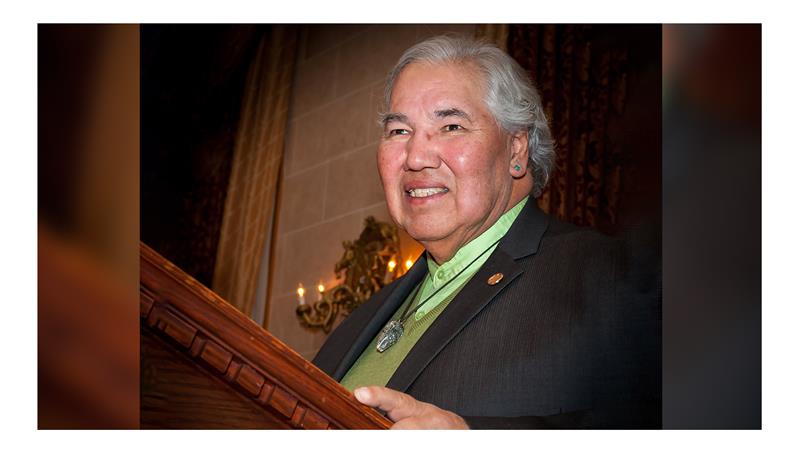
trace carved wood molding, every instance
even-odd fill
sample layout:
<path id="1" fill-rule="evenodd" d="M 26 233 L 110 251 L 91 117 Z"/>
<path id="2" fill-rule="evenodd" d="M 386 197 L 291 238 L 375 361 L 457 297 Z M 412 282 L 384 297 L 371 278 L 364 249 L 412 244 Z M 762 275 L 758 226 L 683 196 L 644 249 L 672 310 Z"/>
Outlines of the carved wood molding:
<path id="1" fill-rule="evenodd" d="M 175 348 L 260 407 L 265 409 L 272 415 L 283 419 L 288 427 L 304 429 L 384 429 L 390 427 L 390 422 L 374 410 L 358 403 L 346 389 L 229 304 L 141 242 L 140 245 L 140 309 L 141 325 L 153 331 Z"/>

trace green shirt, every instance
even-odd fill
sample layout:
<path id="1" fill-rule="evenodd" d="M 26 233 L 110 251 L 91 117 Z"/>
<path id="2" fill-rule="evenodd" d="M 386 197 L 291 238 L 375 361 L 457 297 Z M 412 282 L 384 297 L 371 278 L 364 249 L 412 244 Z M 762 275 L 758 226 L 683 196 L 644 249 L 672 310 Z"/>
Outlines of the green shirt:
<path id="1" fill-rule="evenodd" d="M 419 289 L 413 291 L 391 318 L 398 321 L 411 301 L 410 312 L 419 302 L 436 293 L 405 321 L 403 336 L 395 344 L 380 354 L 376 349 L 377 335 L 342 379 L 341 384 L 351 391 L 358 387 L 370 385 L 385 386 L 400 364 L 422 335 L 485 262 L 498 245 L 497 241 L 506 234 L 529 198 L 525 198 L 501 216 L 496 223 L 479 236 L 457 251 L 451 259 L 440 266 L 428 255 L 427 259 L 428 273 Z"/>

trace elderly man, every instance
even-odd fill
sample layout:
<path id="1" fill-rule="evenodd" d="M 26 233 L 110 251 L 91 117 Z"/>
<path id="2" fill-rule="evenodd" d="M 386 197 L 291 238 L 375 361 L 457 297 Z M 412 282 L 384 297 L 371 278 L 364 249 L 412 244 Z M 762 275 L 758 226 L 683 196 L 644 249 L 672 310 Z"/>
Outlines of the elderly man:
<path id="1" fill-rule="evenodd" d="M 642 420 L 635 380 L 647 369 L 637 366 L 625 328 L 630 318 L 622 292 L 623 248 L 613 239 L 554 220 L 538 209 L 535 199 L 545 187 L 553 159 L 553 144 L 537 92 L 520 66 L 498 48 L 465 38 L 437 37 L 416 45 L 405 52 L 389 76 L 386 91 L 386 112 L 382 114 L 383 133 L 376 158 L 391 218 L 427 250 L 405 276 L 385 288 L 349 316 L 328 339 L 313 362 L 353 392 L 359 401 L 384 411 L 397 428 L 517 428 L 658 426 Z"/>

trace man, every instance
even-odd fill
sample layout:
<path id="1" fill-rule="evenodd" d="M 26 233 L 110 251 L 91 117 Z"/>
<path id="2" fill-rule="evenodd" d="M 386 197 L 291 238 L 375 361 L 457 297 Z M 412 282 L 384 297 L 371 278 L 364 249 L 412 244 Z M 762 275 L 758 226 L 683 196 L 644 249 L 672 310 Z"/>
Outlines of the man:
<path id="1" fill-rule="evenodd" d="M 553 145 L 537 92 L 520 66 L 498 48 L 463 38 L 436 37 L 408 49 L 389 76 L 386 91 L 387 111 L 382 115 L 383 130 L 377 161 L 390 215 L 396 223 L 427 249 L 406 275 L 385 288 L 349 316 L 328 339 L 313 362 L 353 392 L 359 401 L 384 411 L 397 428 L 517 428 L 658 426 L 651 419 L 656 393 L 642 392 L 641 379 L 652 379 L 652 370 L 640 363 L 642 336 L 629 334 L 640 310 L 623 291 L 623 250 L 617 242 L 598 233 L 556 221 L 538 210 L 535 199 L 545 187 L 553 158 Z"/>

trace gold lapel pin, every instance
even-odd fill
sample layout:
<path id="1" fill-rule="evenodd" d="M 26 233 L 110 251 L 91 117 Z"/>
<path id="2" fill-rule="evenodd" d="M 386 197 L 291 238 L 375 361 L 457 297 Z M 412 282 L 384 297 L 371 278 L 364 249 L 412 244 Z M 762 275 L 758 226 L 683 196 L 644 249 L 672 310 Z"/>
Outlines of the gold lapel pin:
<path id="1" fill-rule="evenodd" d="M 489 277 L 487 281 L 488 284 L 493 286 L 497 284 L 503 279 L 504 275 L 501 273 L 495 273 L 495 274 Z"/>

